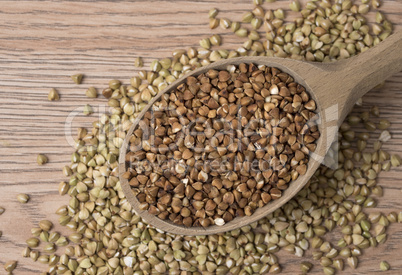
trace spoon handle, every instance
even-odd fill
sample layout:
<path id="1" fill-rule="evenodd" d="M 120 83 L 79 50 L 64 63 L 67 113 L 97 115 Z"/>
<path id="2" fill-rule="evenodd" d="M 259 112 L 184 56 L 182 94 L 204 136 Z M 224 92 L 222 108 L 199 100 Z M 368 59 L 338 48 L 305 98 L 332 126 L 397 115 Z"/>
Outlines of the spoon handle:
<path id="1" fill-rule="evenodd" d="M 333 116 L 338 117 L 339 125 L 351 110 L 356 101 L 370 90 L 394 74 L 398 72 L 402 71 L 402 32 L 397 32 L 386 39 L 374 47 L 352 58 L 331 63 L 314 64 L 309 70 L 309 75 L 314 76 L 309 83 L 310 89 L 314 91 L 321 104 L 322 110 L 338 110 Z"/>
<path id="2" fill-rule="evenodd" d="M 345 73 L 352 74 L 359 74 L 360 81 L 356 86 L 356 95 L 361 97 L 365 92 L 374 87 L 392 75 L 402 70 L 402 32 L 397 32 L 389 37 L 379 44 L 370 50 L 363 53 L 356 57 L 351 59 L 345 64 L 343 69 Z"/>
<path id="3" fill-rule="evenodd" d="M 347 95 L 344 97 L 345 103 L 343 113 L 348 113 L 351 109 L 356 101 L 371 89 L 373 88 L 391 76 L 396 73 L 402 71 L 402 32 L 397 32 L 386 39 L 371 49 L 362 53 L 357 56 L 339 63 L 340 70 L 337 73 L 338 85 L 340 94 L 344 93 Z"/>

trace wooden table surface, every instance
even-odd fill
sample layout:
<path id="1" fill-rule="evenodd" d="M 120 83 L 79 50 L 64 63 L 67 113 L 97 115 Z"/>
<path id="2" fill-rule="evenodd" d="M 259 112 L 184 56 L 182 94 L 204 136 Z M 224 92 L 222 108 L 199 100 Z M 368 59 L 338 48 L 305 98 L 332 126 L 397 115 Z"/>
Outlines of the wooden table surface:
<path id="1" fill-rule="evenodd" d="M 85 97 L 85 89 L 91 85 L 101 88 L 113 77 L 127 83 L 137 70 L 133 65 L 134 57 L 143 56 L 147 67 L 152 59 L 171 56 L 172 51 L 179 48 L 198 47 L 198 40 L 213 32 L 223 34 L 224 48 L 237 49 L 243 42 L 230 32 L 218 29 L 211 31 L 208 26 L 208 9 L 218 7 L 221 15 L 233 19 L 240 20 L 242 14 L 253 7 L 251 0 L 222 1 L 218 0 L 186 0 L 170 1 L 166 0 L 116 1 L 0 1 L 0 206 L 6 207 L 6 211 L 0 218 L 0 231 L 4 232 L 0 240 L 0 274 L 5 274 L 2 265 L 9 260 L 19 260 L 15 274 L 36 274 L 45 270 L 45 266 L 21 257 L 21 251 L 30 235 L 30 228 L 37 226 L 37 222 L 45 218 L 57 223 L 56 209 L 67 202 L 68 196 L 60 197 L 57 192 L 58 184 L 63 178 L 60 168 L 69 163 L 73 149 L 69 142 L 69 131 L 81 126 L 89 126 L 95 117 L 74 116 L 83 105 L 89 103 L 97 108 L 103 108 L 106 101 L 102 98 L 91 100 Z M 384 146 L 389 150 L 402 153 L 402 72 L 391 77 L 380 91 L 372 91 L 364 97 L 365 107 L 375 103 L 381 108 L 382 116 L 393 123 L 391 129 L 393 139 Z M 380 260 L 387 260 L 393 268 L 387 274 L 402 274 L 402 224 L 393 224 L 390 228 L 388 241 L 374 250 L 369 248 L 362 258 L 358 270 L 354 271 L 347 267 L 343 274 L 372 274 L 378 272 Z M 384 198 L 380 200 L 378 207 L 386 213 L 390 211 L 402 211 L 402 168 L 381 174 L 380 183 L 385 189 Z M 381 9 L 398 29 L 402 29 L 402 2 L 386 0 Z M 279 252 L 281 264 L 285 273 L 299 272 L 300 259 Z M 61 101 L 49 102 L 46 97 L 51 88 L 57 88 L 60 93 Z M 85 73 L 85 78 L 82 85 L 75 85 L 68 76 L 76 73 Z M 17 193 L 28 193 L 32 198 L 26 206 L 16 202 Z M 37 153 L 44 153 L 50 158 L 46 166 L 37 166 L 36 159 Z M 288 1 L 280 1 L 272 4 L 264 3 L 265 9 L 282 7 L 288 12 Z M 315 268 L 313 273 L 320 274 L 322 269 Z M 66 231 L 60 226 L 55 226 L 61 233 Z"/>

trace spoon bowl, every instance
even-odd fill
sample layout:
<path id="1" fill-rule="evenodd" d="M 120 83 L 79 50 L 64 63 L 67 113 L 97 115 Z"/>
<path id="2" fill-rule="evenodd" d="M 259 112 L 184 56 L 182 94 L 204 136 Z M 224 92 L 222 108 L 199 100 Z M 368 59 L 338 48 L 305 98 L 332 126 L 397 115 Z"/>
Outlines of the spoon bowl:
<path id="1" fill-rule="evenodd" d="M 209 66 L 202 67 L 179 79 L 170 85 L 166 89 L 155 96 L 136 118 L 127 134 L 120 151 L 119 164 L 119 173 L 122 189 L 133 208 L 146 222 L 166 232 L 183 235 L 209 235 L 228 231 L 245 226 L 262 218 L 276 210 L 295 196 L 308 182 L 320 165 L 336 137 L 339 127 L 358 99 L 371 89 L 392 75 L 402 70 L 402 31 L 392 35 L 375 47 L 355 57 L 332 63 L 312 63 L 290 59 L 263 57 L 243 57 L 215 62 Z M 296 82 L 304 86 L 316 103 L 319 117 L 318 126 L 320 133 L 320 137 L 317 141 L 316 151 L 310 155 L 307 172 L 290 183 L 288 188 L 284 191 L 281 198 L 271 201 L 266 205 L 256 209 L 252 216 L 237 217 L 222 226 L 212 225 L 208 227 L 185 227 L 166 220 L 161 219 L 145 210 L 139 208 L 140 204 L 132 190 L 127 179 L 122 176 L 127 169 L 125 159 L 129 144 L 129 139 L 138 124 L 145 114 L 151 107 L 164 94 L 173 91 L 190 76 L 197 76 L 211 69 L 220 70 L 225 70 L 228 65 L 238 65 L 242 63 L 253 63 L 257 65 L 264 65 L 277 68 L 293 77 Z"/>

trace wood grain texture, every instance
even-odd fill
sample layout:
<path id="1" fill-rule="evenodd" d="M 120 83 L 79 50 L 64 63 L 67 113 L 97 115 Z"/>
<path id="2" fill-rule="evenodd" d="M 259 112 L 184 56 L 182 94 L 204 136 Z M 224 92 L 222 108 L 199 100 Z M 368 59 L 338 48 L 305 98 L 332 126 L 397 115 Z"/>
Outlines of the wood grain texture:
<path id="1" fill-rule="evenodd" d="M 237 49 L 243 42 L 229 32 L 220 29 L 209 31 L 207 13 L 211 7 L 218 7 L 224 17 L 239 20 L 243 12 L 252 8 L 252 2 L 243 0 L 169 1 L 6 1 L 0 0 L 0 205 L 8 209 L 0 218 L 0 230 L 4 233 L 0 240 L 0 274 L 4 274 L 3 265 L 6 261 L 14 259 L 20 261 L 14 274 L 36 274 L 44 270 L 45 266 L 19 256 L 26 240 L 30 235 L 30 228 L 35 226 L 44 217 L 57 223 L 57 217 L 54 213 L 57 208 L 68 201 L 68 197 L 60 197 L 57 193 L 58 182 L 64 179 L 61 173 L 62 166 L 69 163 L 73 148 L 68 144 L 65 133 L 66 117 L 79 106 L 89 103 L 98 109 L 105 107 L 105 99 L 88 100 L 85 96 L 85 89 L 92 85 L 99 88 L 104 87 L 110 79 L 117 78 L 127 83 L 137 70 L 132 64 L 136 56 L 143 56 L 147 67 L 154 58 L 168 57 L 175 48 L 197 47 L 199 39 L 211 33 L 222 33 L 225 48 Z M 382 116 L 393 123 L 390 130 L 394 138 L 384 146 L 390 151 L 402 153 L 402 73 L 398 73 L 389 79 L 381 90 L 372 91 L 364 97 L 365 104 L 362 108 L 375 104 L 381 108 Z M 390 226 L 388 242 L 375 249 L 369 249 L 361 258 L 358 270 L 345 269 L 344 274 L 373 274 L 378 272 L 380 261 L 386 259 L 393 269 L 383 274 L 402 274 L 402 230 L 400 224 Z M 386 213 L 390 211 L 402 211 L 401 186 L 402 168 L 381 174 L 379 182 L 384 188 L 384 198 L 379 201 L 379 208 Z M 396 24 L 396 30 L 402 29 L 402 2 L 386 0 L 381 9 L 390 21 Z M 300 259 L 281 252 L 279 258 L 285 274 L 299 272 Z M 78 115 L 73 122 L 71 127 L 89 126 L 95 118 L 95 114 L 90 118 Z M 47 94 L 54 86 L 60 92 L 61 102 L 47 102 Z M 49 164 L 40 167 L 35 163 L 38 152 L 49 155 Z M 26 205 L 19 204 L 16 200 L 17 193 L 29 193 L 32 200 Z M 82 85 L 75 85 L 68 76 L 76 73 L 85 73 L 85 78 Z M 288 1 L 279 1 L 272 4 L 265 3 L 263 7 L 282 8 L 288 12 Z M 312 274 L 321 274 L 321 268 L 314 268 Z M 63 227 L 55 226 L 58 231 L 68 233 Z"/>

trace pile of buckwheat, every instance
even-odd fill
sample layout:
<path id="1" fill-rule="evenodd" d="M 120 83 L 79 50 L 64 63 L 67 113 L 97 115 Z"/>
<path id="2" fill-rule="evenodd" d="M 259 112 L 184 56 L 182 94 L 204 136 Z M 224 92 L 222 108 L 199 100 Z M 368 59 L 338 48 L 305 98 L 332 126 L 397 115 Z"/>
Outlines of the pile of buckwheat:
<path id="1" fill-rule="evenodd" d="M 227 70 L 210 70 L 195 77 L 191 75 L 171 93 L 165 93 L 144 115 L 130 139 L 130 150 L 126 155 L 128 170 L 124 173 L 138 198 L 141 210 L 146 210 L 162 219 L 167 219 L 179 225 L 207 227 L 212 224 L 222 225 L 239 216 L 251 216 L 256 208 L 264 206 L 270 201 L 280 198 L 291 182 L 307 172 L 308 155 L 315 150 L 319 132 L 315 120 L 319 119 L 315 112 L 316 104 L 301 85 L 295 82 L 291 76 L 275 68 L 242 63 L 238 67 L 230 64 Z"/>

